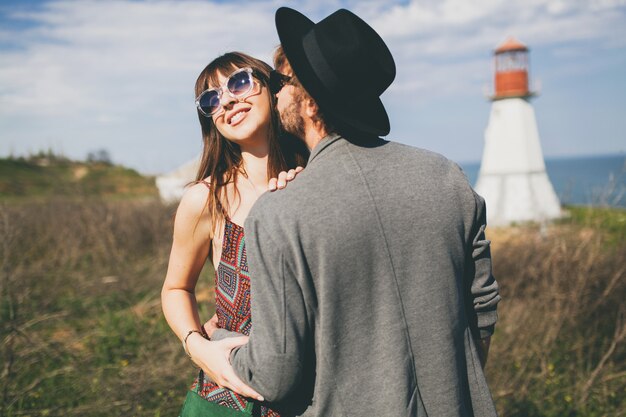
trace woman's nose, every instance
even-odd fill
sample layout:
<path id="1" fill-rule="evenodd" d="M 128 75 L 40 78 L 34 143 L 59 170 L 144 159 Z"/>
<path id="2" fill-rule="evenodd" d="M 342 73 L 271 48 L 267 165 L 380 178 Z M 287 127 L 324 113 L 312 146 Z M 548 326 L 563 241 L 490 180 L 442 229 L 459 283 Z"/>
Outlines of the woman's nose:
<path id="1" fill-rule="evenodd" d="M 220 102 L 223 107 L 227 107 L 232 106 L 232 104 L 236 102 L 236 99 L 229 94 L 228 92 L 224 91 L 222 91 L 222 95 L 220 101 Z"/>

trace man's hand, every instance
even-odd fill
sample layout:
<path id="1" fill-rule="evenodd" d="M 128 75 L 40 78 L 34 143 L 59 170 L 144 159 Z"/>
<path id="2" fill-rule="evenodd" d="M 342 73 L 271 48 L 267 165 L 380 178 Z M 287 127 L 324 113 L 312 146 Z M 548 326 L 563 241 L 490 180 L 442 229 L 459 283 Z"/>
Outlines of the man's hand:
<path id="1" fill-rule="evenodd" d="M 268 191 L 274 191 L 278 189 L 282 189 L 286 187 L 287 183 L 295 178 L 304 168 L 299 166 L 294 169 L 291 169 L 287 172 L 283 171 L 279 173 L 278 178 L 273 178 L 269 180 L 268 187 Z"/>
<path id="2" fill-rule="evenodd" d="M 244 336 L 224 339 L 220 341 L 209 341 L 196 334 L 188 339 L 188 349 L 195 363 L 202 368 L 208 378 L 219 386 L 227 388 L 241 395 L 261 401 L 265 401 L 261 395 L 241 381 L 234 371 L 230 363 L 230 354 L 233 349 L 248 343 L 248 337 Z"/>

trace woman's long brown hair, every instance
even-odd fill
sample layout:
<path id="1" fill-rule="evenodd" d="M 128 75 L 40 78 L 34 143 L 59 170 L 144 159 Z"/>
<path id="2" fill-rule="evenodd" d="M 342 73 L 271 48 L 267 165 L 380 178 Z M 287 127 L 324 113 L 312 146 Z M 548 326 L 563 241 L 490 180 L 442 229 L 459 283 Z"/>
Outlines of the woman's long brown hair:
<path id="1" fill-rule="evenodd" d="M 228 140 L 218 131 L 210 117 L 206 117 L 198 111 L 198 115 L 201 127 L 203 140 L 203 152 L 199 169 L 196 178 L 197 183 L 210 176 L 210 188 L 207 204 L 213 225 L 223 221 L 230 205 L 223 187 L 233 181 L 236 196 L 238 192 L 236 185 L 237 177 L 243 162 L 239 145 Z M 278 114 L 275 107 L 276 97 L 269 93 L 271 115 L 269 125 L 269 150 L 267 172 L 268 178 L 276 178 L 280 172 L 299 166 L 305 166 L 309 154 L 308 150 L 302 141 L 283 132 L 281 128 Z M 195 86 L 195 96 L 197 97 L 208 88 L 219 85 L 218 73 L 226 76 L 236 69 L 247 67 L 252 68 L 254 77 L 262 87 L 269 89 L 269 74 L 272 69 L 269 65 L 262 61 L 240 52 L 229 52 L 215 59 L 200 73 Z"/>

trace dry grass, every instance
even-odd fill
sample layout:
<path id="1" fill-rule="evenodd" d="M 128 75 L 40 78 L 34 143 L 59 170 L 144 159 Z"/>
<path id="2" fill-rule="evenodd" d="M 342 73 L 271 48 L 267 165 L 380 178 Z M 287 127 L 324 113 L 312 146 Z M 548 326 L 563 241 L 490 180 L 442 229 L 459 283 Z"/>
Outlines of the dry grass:
<path id="1" fill-rule="evenodd" d="M 493 341 L 488 368 L 488 378 L 502 416 L 620 416 L 626 414 L 626 304 L 626 253 L 625 224 L 618 230 L 607 230 L 599 218 L 593 223 L 563 224 L 543 230 L 527 227 L 491 231 L 494 257 L 494 271 L 500 284 L 503 299 L 499 311 L 499 323 Z M 614 212 L 614 216 L 626 217 L 626 213 Z"/>
<path id="2" fill-rule="evenodd" d="M 179 344 L 169 331 L 162 317 L 159 296 L 170 246 L 173 209 L 156 202 L 86 200 L 80 201 L 56 200 L 0 206 L 0 223 L 2 274 L 0 278 L 1 324 L 0 416 L 78 415 L 83 416 L 175 415 L 179 408 L 182 394 L 193 377 L 193 368 L 181 353 Z M 208 289 L 210 280 L 202 284 Z"/>
<path id="3" fill-rule="evenodd" d="M 162 317 L 159 299 L 171 238 L 173 208 L 154 201 L 108 201 L 89 199 L 68 199 L 0 205 L 0 297 L 0 341 L 1 345 L 0 394 L 0 416 L 172 416 L 177 414 L 194 371 Z M 616 416 L 626 414 L 626 357 L 624 319 L 626 248 L 623 224 L 609 211 L 605 216 L 577 217 L 575 221 L 541 230 L 531 226 L 489 231 L 493 242 L 494 269 L 504 296 L 487 370 L 494 397 L 502 416 Z M 211 277 L 208 269 L 201 282 L 203 317 L 211 316 Z M 611 216 L 610 228 L 605 227 L 606 216 Z"/>

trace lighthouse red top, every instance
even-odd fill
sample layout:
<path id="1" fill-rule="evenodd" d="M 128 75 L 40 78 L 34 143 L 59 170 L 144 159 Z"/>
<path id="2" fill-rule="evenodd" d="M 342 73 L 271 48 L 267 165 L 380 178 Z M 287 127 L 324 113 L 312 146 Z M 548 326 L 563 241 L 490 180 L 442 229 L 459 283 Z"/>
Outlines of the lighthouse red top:
<path id="1" fill-rule="evenodd" d="M 494 52 L 495 68 L 495 91 L 494 100 L 508 98 L 518 97 L 527 98 L 533 94 L 529 91 L 528 72 L 528 47 L 524 44 L 512 37 L 510 37 L 499 45 Z"/>
<path id="2" fill-rule="evenodd" d="M 524 44 L 513 37 L 509 37 L 496 48 L 495 53 L 497 54 L 510 51 L 528 51 L 528 47 Z"/>

